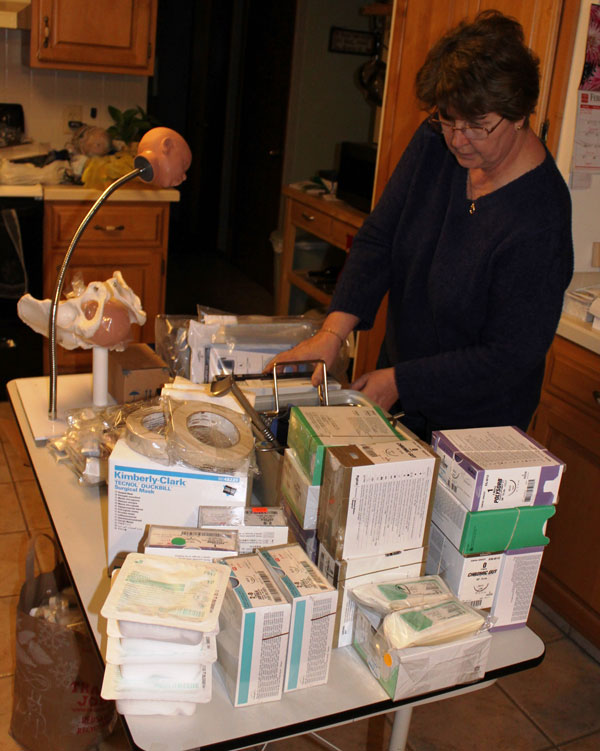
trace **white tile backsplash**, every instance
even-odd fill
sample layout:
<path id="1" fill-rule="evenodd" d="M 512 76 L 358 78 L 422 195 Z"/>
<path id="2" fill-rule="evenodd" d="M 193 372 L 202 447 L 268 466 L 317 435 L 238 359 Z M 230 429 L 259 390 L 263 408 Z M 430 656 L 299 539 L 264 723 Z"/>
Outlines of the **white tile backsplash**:
<path id="1" fill-rule="evenodd" d="M 21 103 L 24 110 L 26 135 L 36 141 L 50 144 L 51 148 L 63 148 L 70 136 L 63 132 L 63 111 L 71 105 L 82 105 L 82 122 L 108 128 L 112 123 L 107 107 L 112 105 L 122 110 L 139 105 L 145 109 L 147 92 L 147 78 L 142 76 L 34 69 L 22 63 L 23 30 L 0 29 L 0 101 L 7 103 Z M 90 110 L 93 106 L 98 110 L 95 121 L 90 116 Z"/>

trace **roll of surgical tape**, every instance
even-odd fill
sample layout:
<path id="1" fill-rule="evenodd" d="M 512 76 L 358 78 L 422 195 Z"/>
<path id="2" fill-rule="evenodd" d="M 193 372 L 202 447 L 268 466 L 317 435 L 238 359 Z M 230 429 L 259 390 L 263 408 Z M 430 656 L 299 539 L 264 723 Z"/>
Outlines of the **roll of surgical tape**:
<path id="1" fill-rule="evenodd" d="M 164 434 L 166 421 L 165 416 L 161 408 L 157 406 L 146 406 L 132 412 L 127 418 L 125 436 L 127 444 L 135 451 L 161 463 L 168 464 L 169 458 L 166 438 Z"/>
<path id="2" fill-rule="evenodd" d="M 228 408 L 207 402 L 194 401 L 181 403 L 171 402 L 173 406 L 171 416 L 172 423 L 169 435 L 169 442 L 174 454 L 183 461 L 196 467 L 219 470 L 231 470 L 239 469 L 247 463 L 254 446 L 254 438 L 248 419 L 244 416 Z"/>

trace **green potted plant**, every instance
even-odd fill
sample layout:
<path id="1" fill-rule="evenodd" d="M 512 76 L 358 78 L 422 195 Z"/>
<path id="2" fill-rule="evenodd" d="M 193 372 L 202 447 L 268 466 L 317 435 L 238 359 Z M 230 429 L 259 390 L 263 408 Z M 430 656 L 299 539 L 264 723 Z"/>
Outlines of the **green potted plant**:
<path id="1" fill-rule="evenodd" d="M 155 118 L 147 113 L 139 106 L 122 111 L 115 107 L 109 105 L 108 108 L 109 113 L 115 124 L 110 126 L 106 129 L 116 147 L 121 146 L 121 148 L 131 149 L 132 144 L 136 144 L 147 131 L 159 124 Z"/>

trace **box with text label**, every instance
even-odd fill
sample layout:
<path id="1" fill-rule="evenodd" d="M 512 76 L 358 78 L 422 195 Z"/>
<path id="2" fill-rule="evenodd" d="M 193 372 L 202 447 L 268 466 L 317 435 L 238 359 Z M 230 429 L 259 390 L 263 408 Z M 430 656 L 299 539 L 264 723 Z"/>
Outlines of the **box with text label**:
<path id="1" fill-rule="evenodd" d="M 109 459 L 108 496 L 108 564 L 110 568 L 124 557 L 125 553 L 136 551 L 148 524 L 185 526 L 197 526 L 198 510 L 200 505 L 225 506 L 245 506 L 249 496 L 251 484 L 247 473 L 218 474 L 179 464 L 169 465 L 161 464 L 131 449 L 124 439 L 119 439 Z"/>

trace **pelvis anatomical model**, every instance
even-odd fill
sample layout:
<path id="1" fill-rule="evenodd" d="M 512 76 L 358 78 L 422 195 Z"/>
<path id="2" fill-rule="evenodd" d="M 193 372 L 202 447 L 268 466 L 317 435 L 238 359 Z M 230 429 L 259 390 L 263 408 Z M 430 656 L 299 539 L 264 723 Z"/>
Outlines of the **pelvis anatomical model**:
<path id="1" fill-rule="evenodd" d="M 74 283 L 74 291 L 68 294 L 66 299 L 59 302 L 56 319 L 57 342 L 66 349 L 81 347 L 87 349 L 95 346 L 118 350 L 123 350 L 131 337 L 131 326 L 134 322 L 142 326 L 146 321 L 146 314 L 142 309 L 140 299 L 126 283 L 120 271 L 115 271 L 111 278 L 103 282 L 91 282 L 86 286 Z M 36 332 L 48 336 L 49 319 L 52 302 L 48 299 L 38 300 L 27 294 L 20 298 L 17 307 L 19 317 Z"/>

